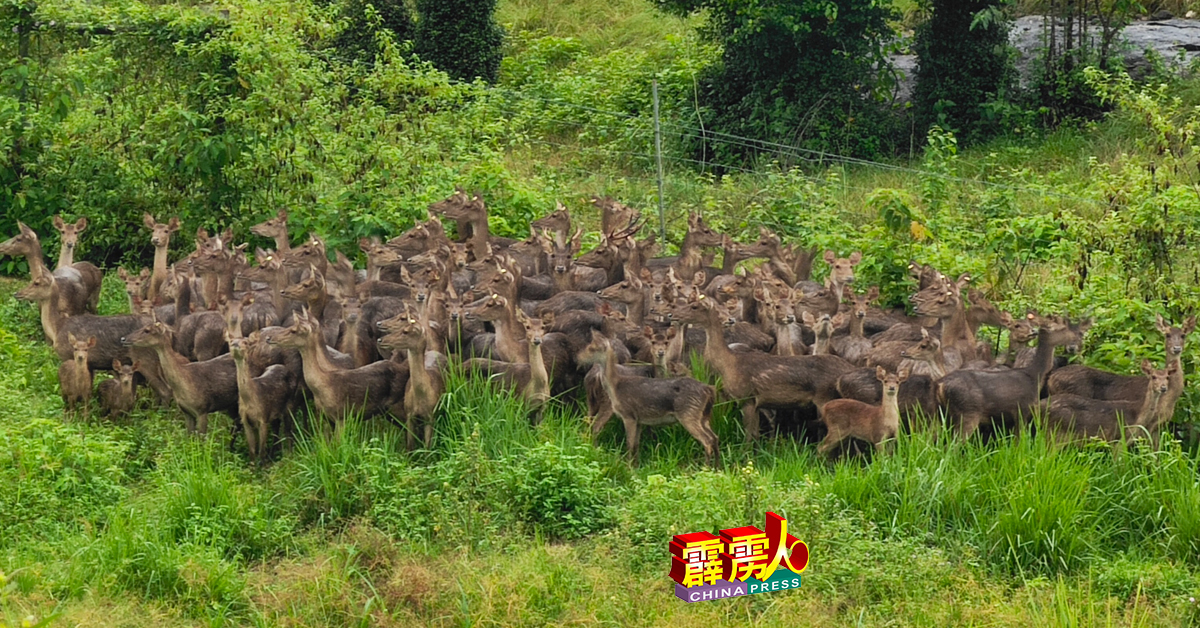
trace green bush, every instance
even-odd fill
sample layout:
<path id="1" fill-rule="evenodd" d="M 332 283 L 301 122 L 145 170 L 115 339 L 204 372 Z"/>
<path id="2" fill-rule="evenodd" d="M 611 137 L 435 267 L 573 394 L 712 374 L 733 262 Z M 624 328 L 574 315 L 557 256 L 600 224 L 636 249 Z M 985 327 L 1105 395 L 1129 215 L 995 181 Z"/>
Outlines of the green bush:
<path id="1" fill-rule="evenodd" d="M 412 39 L 414 26 L 412 17 L 405 0 L 345 0 L 338 5 L 339 16 L 344 22 L 342 29 L 332 41 L 332 45 L 345 60 L 373 64 L 380 49 L 379 37 L 390 36 L 395 42 L 403 42 Z"/>
<path id="2" fill-rule="evenodd" d="M 495 20 L 496 0 L 417 0 L 416 7 L 419 18 L 415 29 L 414 50 L 422 59 L 431 63 L 455 79 L 469 81 L 480 78 L 489 83 L 498 80 L 502 55 L 503 31 Z"/>
<path id="3" fill-rule="evenodd" d="M 705 73 L 699 87 L 704 129 L 810 149 L 826 150 L 843 154 L 872 156 L 891 152 L 896 138 L 895 119 L 886 114 L 880 101 L 888 86 L 885 77 L 873 69 L 885 65 L 884 45 L 892 33 L 887 21 L 894 18 L 892 5 L 871 0 L 838 0 L 827 2 L 680 0 L 656 0 L 665 9 L 683 14 L 704 10 L 708 21 L 702 33 L 723 45 L 722 59 Z M 717 142 L 701 148 L 725 161 L 756 160 L 760 151 L 735 144 Z"/>
<path id="4" fill-rule="evenodd" d="M 553 443 L 544 443 L 506 461 L 504 476 L 505 490 L 511 500 L 513 510 L 526 522 L 553 538 L 573 539 L 582 537 L 608 527 L 612 522 L 609 502 L 612 497 L 612 491 L 604 477 L 599 463 L 592 460 L 593 452 L 585 446 L 569 449 Z"/>
<path id="5" fill-rule="evenodd" d="M 1008 130 L 988 126 L 989 119 L 984 108 L 985 103 L 1005 97 L 1008 85 L 1013 77 L 1013 66 L 1008 42 L 1009 20 L 1002 10 L 1005 0 L 933 0 L 930 17 L 917 28 L 914 47 L 919 59 L 913 103 L 918 128 L 923 130 L 934 124 L 953 130 L 968 143 L 980 141 L 995 133 Z"/>

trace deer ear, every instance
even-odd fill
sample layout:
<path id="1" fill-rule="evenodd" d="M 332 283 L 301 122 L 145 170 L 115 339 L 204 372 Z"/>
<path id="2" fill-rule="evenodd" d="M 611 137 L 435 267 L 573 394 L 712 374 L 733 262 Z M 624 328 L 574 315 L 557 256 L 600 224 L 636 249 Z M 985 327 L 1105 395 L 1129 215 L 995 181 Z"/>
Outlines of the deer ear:
<path id="1" fill-rule="evenodd" d="M 1012 325 L 1014 321 L 1010 313 L 1006 312 L 1000 312 L 1000 319 L 1003 326 L 1007 327 Z"/>
<path id="2" fill-rule="evenodd" d="M 1161 314 L 1156 314 L 1156 318 L 1155 322 L 1156 328 L 1160 333 L 1166 334 L 1169 330 L 1169 326 L 1164 319 Z"/>
<path id="3" fill-rule="evenodd" d="M 1076 328 L 1081 334 L 1087 331 L 1093 324 L 1093 319 L 1088 318 L 1079 322 Z"/>
<path id="4" fill-rule="evenodd" d="M 1149 360 L 1143 359 L 1140 365 L 1142 372 L 1148 376 L 1152 374 L 1153 370 L 1152 364 Z"/>
<path id="5" fill-rule="evenodd" d="M 94 336 L 90 336 L 87 344 L 89 348 L 91 348 L 95 347 L 97 343 L 97 338 Z"/>
<path id="6" fill-rule="evenodd" d="M 678 333 L 678 331 L 676 327 L 672 325 L 668 329 L 665 336 L 669 339 L 673 339 Z"/>
<path id="7" fill-rule="evenodd" d="M 921 327 L 921 334 L 923 339 L 926 339 L 930 337 L 930 335 L 928 331 L 925 327 Z"/>
<path id="8" fill-rule="evenodd" d="M 812 313 L 810 311 L 804 310 L 801 317 L 803 323 L 807 326 L 811 327 L 815 324 L 816 320 Z"/>
<path id="9" fill-rule="evenodd" d="M 123 281 L 129 279 L 129 274 L 123 267 L 119 267 L 117 273 L 118 277 Z"/>
<path id="10" fill-rule="evenodd" d="M 899 369 L 898 374 L 898 380 L 901 384 L 908 379 L 911 375 L 911 367 L 906 364 Z"/>
<path id="11" fill-rule="evenodd" d="M 867 299 L 868 303 L 876 301 L 879 297 L 880 291 L 878 286 L 872 286 L 867 293 Z"/>
<path id="12" fill-rule="evenodd" d="M 885 369 L 881 366 L 876 365 L 876 375 L 877 379 L 881 381 L 885 380 L 887 373 Z"/>
<path id="13" fill-rule="evenodd" d="M 57 215 L 52 218 L 52 223 L 55 228 L 60 231 L 64 230 L 66 226 L 64 222 L 60 216 Z"/>
<path id="14" fill-rule="evenodd" d="M 855 251 L 848 258 L 851 266 L 855 266 L 859 264 L 862 259 L 862 255 L 860 251 Z"/>
<path id="15" fill-rule="evenodd" d="M 1196 326 L 1196 318 L 1194 315 L 1187 318 L 1183 326 L 1184 335 L 1190 334 L 1194 330 Z"/>
<path id="16" fill-rule="evenodd" d="M 121 362 L 117 359 L 113 359 L 112 364 L 113 369 L 114 371 L 118 371 L 120 370 L 122 366 Z"/>
<path id="17" fill-rule="evenodd" d="M 824 261 L 829 264 L 832 265 L 836 259 L 836 253 L 831 250 L 826 250 L 823 257 Z"/>
<path id="18" fill-rule="evenodd" d="M 71 332 L 68 332 L 68 342 L 73 345 L 77 343 L 77 339 L 75 335 Z"/>
<path id="19" fill-rule="evenodd" d="M 168 232 L 174 232 L 179 231 L 181 227 L 179 218 L 177 216 L 173 216 L 168 223 Z"/>
<path id="20" fill-rule="evenodd" d="M 76 232 L 78 233 L 82 232 L 87 229 L 88 223 L 88 219 L 85 217 L 80 217 L 75 224 Z"/>
<path id="21" fill-rule="evenodd" d="M 143 218 L 143 223 L 146 227 L 150 229 L 154 229 L 156 222 L 152 216 L 148 213 L 144 213 Z"/>

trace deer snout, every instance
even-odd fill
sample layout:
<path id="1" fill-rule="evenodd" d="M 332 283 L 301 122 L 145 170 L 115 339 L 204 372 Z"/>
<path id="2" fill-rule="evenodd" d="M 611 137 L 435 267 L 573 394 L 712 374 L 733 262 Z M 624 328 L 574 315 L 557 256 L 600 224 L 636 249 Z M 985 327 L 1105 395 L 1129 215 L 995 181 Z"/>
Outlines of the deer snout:
<path id="1" fill-rule="evenodd" d="M 1182 344 L 1173 344 L 1170 348 L 1172 354 L 1177 355 L 1181 354 L 1183 349 Z"/>
<path id="2" fill-rule="evenodd" d="M 903 349 L 900 353 L 900 357 L 906 359 L 911 359 L 911 356 L 910 356 L 908 351 Z"/>
<path id="3" fill-rule="evenodd" d="M 121 337 L 119 341 L 122 346 L 131 346 L 131 344 L 128 339 L 127 337 Z"/>
<path id="4" fill-rule="evenodd" d="M 789 314 L 785 316 L 785 323 L 790 325 L 796 322 L 796 319 L 794 314 Z"/>
<path id="5" fill-rule="evenodd" d="M 566 272 L 566 267 L 562 265 L 556 265 L 555 268 L 555 272 L 560 274 Z"/>
<path id="6" fill-rule="evenodd" d="M 416 296 L 416 300 L 418 303 L 422 303 L 426 301 L 427 295 L 423 293 L 418 293 Z"/>

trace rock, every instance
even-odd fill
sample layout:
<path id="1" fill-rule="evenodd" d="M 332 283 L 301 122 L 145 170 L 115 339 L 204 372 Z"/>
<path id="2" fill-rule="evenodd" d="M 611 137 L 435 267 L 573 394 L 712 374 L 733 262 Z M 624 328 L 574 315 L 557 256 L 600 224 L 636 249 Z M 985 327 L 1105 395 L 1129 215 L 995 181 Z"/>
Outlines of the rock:
<path id="1" fill-rule="evenodd" d="M 1159 11 L 1148 21 L 1134 22 L 1125 27 L 1114 44 L 1115 52 L 1122 56 L 1127 70 L 1135 78 L 1144 77 L 1152 68 L 1150 57 L 1160 57 L 1173 71 L 1184 72 L 1200 55 L 1200 23 L 1173 17 L 1167 11 Z M 1025 16 L 1015 20 L 1010 33 L 1010 43 L 1016 50 L 1015 62 L 1021 88 L 1028 88 L 1032 82 L 1034 73 L 1034 63 L 1040 59 L 1045 46 L 1049 18 L 1042 16 Z M 910 101 L 915 84 L 915 73 L 918 63 L 916 55 L 893 55 L 890 60 L 899 80 L 896 89 L 896 103 L 902 105 Z M 1088 34 L 1098 45 L 1099 27 L 1094 24 Z"/>

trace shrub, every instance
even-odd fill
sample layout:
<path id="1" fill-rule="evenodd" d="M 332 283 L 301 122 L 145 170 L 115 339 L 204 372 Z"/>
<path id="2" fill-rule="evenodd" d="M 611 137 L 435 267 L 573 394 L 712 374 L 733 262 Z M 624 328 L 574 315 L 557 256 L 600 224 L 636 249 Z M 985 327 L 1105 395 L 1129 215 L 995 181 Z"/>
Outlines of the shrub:
<path id="1" fill-rule="evenodd" d="M 416 6 L 419 17 L 415 32 L 414 49 L 419 56 L 458 80 L 471 81 L 478 77 L 488 82 L 494 82 L 498 79 L 502 54 L 503 32 L 495 20 L 496 0 L 417 0 Z"/>
<path id="2" fill-rule="evenodd" d="M 342 30 L 333 40 L 332 44 L 338 51 L 342 57 L 350 61 L 358 61 L 373 64 L 379 49 L 379 38 L 385 34 L 392 37 L 397 42 L 409 40 L 413 38 L 413 19 L 404 0 L 344 0 L 339 9 L 340 16 L 344 23 Z"/>
<path id="3" fill-rule="evenodd" d="M 1008 81 L 1012 78 L 1012 64 L 1008 44 L 1009 21 L 1001 9 L 1005 0 L 933 0 L 931 16 L 916 31 L 915 50 L 919 58 L 913 102 L 918 125 L 922 129 L 935 124 L 954 130 L 968 143 L 982 139 L 1002 129 L 986 128 L 984 104 L 1003 95 Z"/>
<path id="4" fill-rule="evenodd" d="M 506 460 L 505 483 L 514 511 L 525 521 L 551 537 L 565 539 L 579 538 L 607 527 L 613 521 L 607 505 L 613 493 L 604 477 L 599 463 L 591 460 L 592 451 L 584 446 L 568 449 L 553 443 L 545 443 Z"/>
<path id="5" fill-rule="evenodd" d="M 895 121 L 887 117 L 874 97 L 888 87 L 874 68 L 885 66 L 884 41 L 892 33 L 887 21 L 893 17 L 892 5 L 871 0 L 839 0 L 832 2 L 677 0 L 656 0 L 662 8 L 684 14 L 705 9 L 708 20 L 703 33 L 724 45 L 722 60 L 708 69 L 700 87 L 705 129 L 796 146 L 860 155 L 876 155 L 890 151 L 894 135 L 890 127 Z M 724 142 L 704 148 L 727 161 L 756 157 L 754 150 Z"/>

